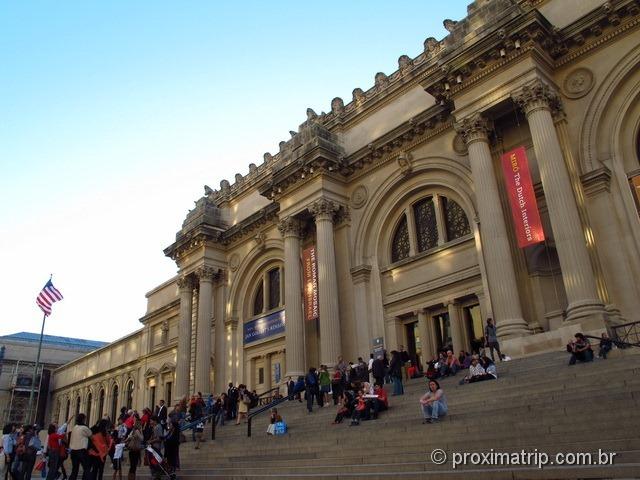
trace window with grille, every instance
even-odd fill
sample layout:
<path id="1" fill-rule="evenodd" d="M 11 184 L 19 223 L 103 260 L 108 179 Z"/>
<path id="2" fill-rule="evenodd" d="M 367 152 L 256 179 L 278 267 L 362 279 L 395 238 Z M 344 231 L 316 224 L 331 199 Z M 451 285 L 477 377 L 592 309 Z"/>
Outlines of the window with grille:
<path id="1" fill-rule="evenodd" d="M 392 253 L 391 251 L 392 262 L 396 262 L 405 258 L 409 257 L 410 251 L 410 243 L 407 220 L 404 214 L 403 217 L 396 229 L 392 242 Z"/>
<path id="2" fill-rule="evenodd" d="M 405 210 L 393 234 L 391 242 L 391 262 L 394 263 L 409 257 L 411 253 L 412 243 L 416 252 L 421 253 L 471 234 L 471 228 L 467 217 L 462 207 L 455 201 L 443 196 L 437 195 L 425 197 L 416 202 L 411 206 L 411 210 Z M 410 233 L 408 220 L 413 212 L 413 220 L 415 227 L 415 235 Z M 439 226 L 442 233 L 439 235 Z"/>
<path id="3" fill-rule="evenodd" d="M 454 201 L 445 197 L 441 197 L 445 220 L 447 240 L 451 241 L 469 234 L 472 232 L 466 215 L 463 209 Z"/>
<path id="4" fill-rule="evenodd" d="M 438 235 L 435 210 L 434 202 L 432 197 L 428 197 L 418 202 L 413 206 L 417 238 L 417 249 L 419 253 L 435 247 L 438 245 Z"/>

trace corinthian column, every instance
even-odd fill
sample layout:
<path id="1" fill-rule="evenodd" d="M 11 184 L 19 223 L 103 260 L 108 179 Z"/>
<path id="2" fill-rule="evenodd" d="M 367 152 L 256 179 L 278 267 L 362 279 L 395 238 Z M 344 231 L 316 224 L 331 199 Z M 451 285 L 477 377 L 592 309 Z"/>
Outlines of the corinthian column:
<path id="1" fill-rule="evenodd" d="M 211 323 L 213 307 L 213 280 L 215 275 L 215 271 L 212 267 L 202 266 L 196 272 L 200 283 L 199 296 L 198 315 L 196 345 L 195 386 L 195 391 L 205 393 L 211 393 L 210 377 L 211 363 Z"/>
<path id="2" fill-rule="evenodd" d="M 568 301 L 567 314 L 567 321 L 593 315 L 604 315 L 604 307 L 598 296 L 595 279 L 569 175 L 551 113 L 552 109 L 560 105 L 559 96 L 546 84 L 538 79 L 512 95 L 513 100 L 522 108 L 527 116 L 546 200 Z"/>
<path id="3" fill-rule="evenodd" d="M 180 306 L 178 332 L 178 340 L 176 366 L 176 381 L 175 398 L 180 399 L 189 394 L 191 351 L 192 323 L 193 280 L 190 277 L 184 276 L 178 280 L 178 284 L 180 300 Z M 167 402 L 172 402 L 174 399 L 167 399 Z"/>
<path id="4" fill-rule="evenodd" d="M 529 334 L 528 326 L 523 317 L 516 281 L 516 277 L 504 218 L 499 197 L 497 181 L 494 172 L 488 137 L 489 125 L 487 119 L 477 114 L 463 120 L 455 126 L 466 142 L 474 183 L 480 221 L 481 244 L 486 264 L 486 270 L 493 306 L 493 310 L 500 337 L 514 337 Z"/>
<path id="5" fill-rule="evenodd" d="M 285 303 L 285 316 L 286 376 L 296 377 L 304 374 L 305 369 L 304 350 L 304 325 L 302 307 L 300 252 L 300 223 L 297 219 L 289 217 L 279 222 L 279 229 L 284 239 L 284 265 L 285 287 L 284 297 Z"/>
<path id="6" fill-rule="evenodd" d="M 341 345 L 340 324 L 338 304 L 338 290 L 336 268 L 333 225 L 333 215 L 340 207 L 335 203 L 325 199 L 321 199 L 311 204 L 310 211 L 315 217 L 317 241 L 318 277 L 320 319 L 319 323 L 320 331 L 320 363 L 332 367 L 337 361 L 338 356 L 341 355 Z"/>

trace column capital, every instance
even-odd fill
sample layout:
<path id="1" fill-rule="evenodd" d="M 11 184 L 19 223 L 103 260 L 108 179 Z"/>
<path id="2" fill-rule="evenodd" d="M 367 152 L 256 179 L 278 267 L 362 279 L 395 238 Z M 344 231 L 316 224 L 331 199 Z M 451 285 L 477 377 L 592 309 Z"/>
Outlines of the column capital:
<path id="1" fill-rule="evenodd" d="M 512 100 L 522 109 L 527 117 L 532 113 L 538 110 L 547 110 L 553 113 L 562 110 L 560 98 L 556 91 L 545 82 L 539 79 L 537 79 L 530 83 L 511 93 Z"/>
<path id="2" fill-rule="evenodd" d="M 189 291 L 193 290 L 194 286 L 194 282 L 192 277 L 189 275 L 183 275 L 177 280 L 177 284 L 180 291 Z"/>
<path id="3" fill-rule="evenodd" d="M 278 224 L 278 228 L 280 232 L 283 237 L 291 236 L 296 237 L 301 237 L 302 226 L 300 220 L 294 217 L 287 217 L 280 220 Z"/>
<path id="4" fill-rule="evenodd" d="M 315 201 L 308 207 L 311 214 L 315 217 L 316 221 L 319 220 L 326 220 L 333 221 L 334 214 L 339 210 L 340 206 L 337 202 L 332 201 L 325 198 L 320 199 Z"/>
<path id="5" fill-rule="evenodd" d="M 238 325 L 239 322 L 238 317 L 227 317 L 225 320 L 225 326 L 233 329 L 237 329 Z"/>
<path id="6" fill-rule="evenodd" d="M 204 265 L 195 270 L 195 274 L 200 281 L 213 282 L 214 278 L 218 275 L 218 269 L 208 266 Z"/>
<path id="7" fill-rule="evenodd" d="M 464 118 L 455 124 L 455 129 L 463 138 L 467 146 L 475 142 L 480 141 L 487 143 L 489 142 L 489 133 L 493 127 L 491 120 L 480 113 L 474 113 Z"/>

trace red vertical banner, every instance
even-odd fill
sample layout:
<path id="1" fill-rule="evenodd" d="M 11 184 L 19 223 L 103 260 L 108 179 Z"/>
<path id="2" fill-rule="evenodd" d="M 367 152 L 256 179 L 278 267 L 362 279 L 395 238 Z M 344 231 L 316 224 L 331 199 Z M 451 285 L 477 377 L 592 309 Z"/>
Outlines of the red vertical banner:
<path id="1" fill-rule="evenodd" d="M 305 321 L 315 320 L 319 318 L 318 276 L 316 251 L 314 245 L 303 250 L 302 254 L 303 266 L 303 281 L 304 303 Z"/>
<path id="2" fill-rule="evenodd" d="M 502 155 L 502 166 L 517 239 L 519 248 L 522 248 L 545 241 L 544 233 L 538 209 L 525 149 L 524 147 L 519 147 Z"/>

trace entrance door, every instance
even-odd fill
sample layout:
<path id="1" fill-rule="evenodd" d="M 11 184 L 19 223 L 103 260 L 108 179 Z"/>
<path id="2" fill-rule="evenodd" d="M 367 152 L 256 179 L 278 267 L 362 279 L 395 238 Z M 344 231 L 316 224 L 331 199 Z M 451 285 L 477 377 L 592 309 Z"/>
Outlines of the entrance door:
<path id="1" fill-rule="evenodd" d="M 483 344 L 483 327 L 482 318 L 480 310 L 480 306 L 478 304 L 470 306 L 464 308 L 464 324 L 469 341 L 472 353 L 478 354 Z"/>
<path id="2" fill-rule="evenodd" d="M 419 332 L 418 321 L 406 324 L 405 325 L 407 343 L 407 349 L 411 362 L 416 365 L 421 372 L 424 359 L 422 357 L 422 340 Z"/>
<path id="3" fill-rule="evenodd" d="M 450 322 L 448 313 L 447 312 L 439 314 L 433 317 L 433 321 L 435 322 L 436 344 L 437 343 L 438 351 L 440 351 L 451 347 L 452 343 L 451 334 Z"/>

